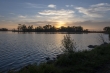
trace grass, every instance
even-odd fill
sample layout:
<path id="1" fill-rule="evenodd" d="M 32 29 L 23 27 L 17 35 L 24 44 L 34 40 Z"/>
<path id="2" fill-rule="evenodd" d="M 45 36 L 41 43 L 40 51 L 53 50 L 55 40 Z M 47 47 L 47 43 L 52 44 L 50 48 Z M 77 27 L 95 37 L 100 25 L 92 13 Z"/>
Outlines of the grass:
<path id="1" fill-rule="evenodd" d="M 53 62 L 48 64 L 47 63 L 39 64 L 41 65 L 32 64 L 34 65 L 29 65 L 25 67 L 18 71 L 11 71 L 7 73 L 93 73 L 97 72 L 100 68 L 101 67 L 105 64 L 110 61 L 110 44 L 106 44 L 108 45 L 104 45 L 96 47 L 96 48 L 89 51 L 76 52 L 67 54 L 68 53 L 65 53 L 61 55 Z"/>
<path id="2" fill-rule="evenodd" d="M 86 73 L 90 72 L 88 73 L 94 73 L 98 68 L 99 67 L 103 65 L 105 63 L 110 60 L 110 43 L 109 45 L 103 46 L 98 47 L 90 51 L 77 52 L 77 53 L 66 55 L 68 56 L 63 55 L 62 57 L 57 60 L 56 64 L 60 66 L 68 68 L 68 67 L 72 67 L 74 71 L 72 72 L 78 73 L 76 72 L 84 73 L 82 72 Z"/>

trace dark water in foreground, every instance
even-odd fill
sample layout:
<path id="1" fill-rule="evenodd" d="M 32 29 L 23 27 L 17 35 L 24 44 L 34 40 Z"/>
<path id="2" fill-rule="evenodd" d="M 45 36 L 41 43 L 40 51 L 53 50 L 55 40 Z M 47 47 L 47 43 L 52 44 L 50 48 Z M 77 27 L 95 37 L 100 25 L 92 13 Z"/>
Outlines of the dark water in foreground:
<path id="1" fill-rule="evenodd" d="M 20 33 L 18 35 L 17 31 L 16 33 L 10 32 L 0 32 L 0 71 L 6 71 L 10 69 L 19 69 L 26 65 L 36 63 L 46 62 L 45 58 L 48 57 L 52 58 L 51 59 L 57 55 L 61 53 L 62 53 L 61 46 L 61 40 L 64 38 L 62 37 L 66 34 L 60 34 L 62 33 L 57 34 L 53 34 L 37 33 L 24 33 L 26 34 Z M 101 41 L 97 40 L 99 39 L 99 33 L 91 33 L 87 34 L 70 34 L 71 36 L 77 44 L 78 48 L 77 47 L 76 51 L 80 50 L 84 50 L 88 49 L 89 51 L 88 45 L 97 45 L 101 44 Z M 107 39 L 108 41 L 108 35 L 104 34 L 103 35 L 106 41 Z"/>

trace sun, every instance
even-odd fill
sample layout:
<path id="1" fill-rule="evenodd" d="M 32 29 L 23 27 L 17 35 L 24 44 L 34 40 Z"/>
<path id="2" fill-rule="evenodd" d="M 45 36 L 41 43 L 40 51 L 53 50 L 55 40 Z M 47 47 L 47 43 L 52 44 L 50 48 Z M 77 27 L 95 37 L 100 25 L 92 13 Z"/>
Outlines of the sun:
<path id="1" fill-rule="evenodd" d="M 60 27 L 65 25 L 65 22 L 61 21 L 58 21 L 58 23 L 56 27 L 59 28 L 60 28 Z"/>

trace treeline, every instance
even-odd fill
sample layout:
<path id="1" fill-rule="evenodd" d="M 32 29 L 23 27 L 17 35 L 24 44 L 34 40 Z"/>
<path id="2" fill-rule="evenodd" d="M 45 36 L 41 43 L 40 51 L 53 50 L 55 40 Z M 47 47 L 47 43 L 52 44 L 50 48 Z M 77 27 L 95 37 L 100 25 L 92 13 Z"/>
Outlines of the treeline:
<path id="1" fill-rule="evenodd" d="M 0 28 L 0 31 L 8 31 L 8 29 L 6 28 Z"/>
<path id="2" fill-rule="evenodd" d="M 83 27 L 79 26 L 70 26 L 66 27 L 62 26 L 60 28 L 56 28 L 56 27 L 48 24 L 48 25 L 43 26 L 39 26 L 34 28 L 33 25 L 26 26 L 25 24 L 21 25 L 22 24 L 18 24 L 17 30 L 14 29 L 13 31 L 24 32 L 88 32 L 88 29 L 83 29 Z"/>

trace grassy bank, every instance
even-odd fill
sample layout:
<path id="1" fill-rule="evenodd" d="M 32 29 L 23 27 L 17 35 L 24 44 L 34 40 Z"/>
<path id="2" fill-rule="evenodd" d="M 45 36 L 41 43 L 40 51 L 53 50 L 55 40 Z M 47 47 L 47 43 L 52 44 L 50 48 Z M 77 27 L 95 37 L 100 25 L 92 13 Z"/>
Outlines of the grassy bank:
<path id="1" fill-rule="evenodd" d="M 34 65 L 29 65 L 16 72 L 15 71 L 11 71 L 8 73 L 93 73 L 98 72 L 98 71 L 105 63 L 110 61 L 110 44 L 105 45 L 99 46 L 94 49 L 93 49 L 90 51 L 77 52 L 69 53 L 67 55 L 67 53 L 60 55 L 61 56 L 57 58 L 54 62 L 50 62 L 42 64 L 38 65 L 40 66 Z"/>

